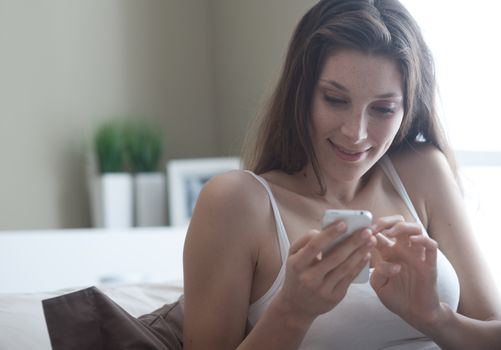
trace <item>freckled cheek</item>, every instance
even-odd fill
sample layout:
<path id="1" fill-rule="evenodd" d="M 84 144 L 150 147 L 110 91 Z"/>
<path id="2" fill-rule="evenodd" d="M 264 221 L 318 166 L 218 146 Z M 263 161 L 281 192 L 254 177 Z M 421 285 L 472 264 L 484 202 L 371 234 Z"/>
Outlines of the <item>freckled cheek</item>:
<path id="1" fill-rule="evenodd" d="M 371 131 L 370 134 L 372 139 L 384 143 L 388 142 L 392 142 L 398 131 L 400 127 L 401 123 L 401 119 L 397 120 L 389 120 L 384 123 L 375 123 L 369 127 Z"/>
<path id="2" fill-rule="evenodd" d="M 328 113 L 327 112 L 317 111 L 317 113 L 312 116 L 312 122 L 313 126 L 312 131 L 322 135 L 322 132 L 329 132 L 337 126 L 339 118 L 336 117 L 332 112 Z"/>

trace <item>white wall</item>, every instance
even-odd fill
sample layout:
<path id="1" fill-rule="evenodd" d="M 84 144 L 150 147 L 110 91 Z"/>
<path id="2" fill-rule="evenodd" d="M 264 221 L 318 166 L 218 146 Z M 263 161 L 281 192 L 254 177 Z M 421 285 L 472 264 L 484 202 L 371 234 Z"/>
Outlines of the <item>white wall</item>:
<path id="1" fill-rule="evenodd" d="M 216 155 L 212 47 L 210 0 L 177 1 L 95 0 L 50 0 L 34 1 L 0 0 L 0 154 L 1 164 L 0 187 L 0 229 L 84 227 L 90 224 L 83 168 L 86 143 L 97 125 L 111 116 L 133 113 L 156 120 L 165 128 L 167 149 L 165 158 Z"/>
<path id="2" fill-rule="evenodd" d="M 84 174 L 84 158 L 92 132 L 102 122 L 115 115 L 134 114 L 157 121 L 165 128 L 167 149 L 165 159 L 226 155 L 238 155 L 247 125 L 268 93 L 279 72 L 289 38 L 298 19 L 316 1 L 288 0 L 105 0 L 0 0 L 0 157 L 2 161 L 0 180 L 0 230 L 89 227 L 90 221 Z"/>
<path id="3" fill-rule="evenodd" d="M 216 0 L 214 8 L 215 57 L 216 115 L 220 132 L 218 148 L 227 153 L 234 154 L 239 153 L 242 141 L 250 121 L 258 112 L 272 90 L 281 70 L 288 43 L 296 24 L 305 12 L 318 1 L 312 0 L 254 0 L 250 1 L 238 0 Z"/>

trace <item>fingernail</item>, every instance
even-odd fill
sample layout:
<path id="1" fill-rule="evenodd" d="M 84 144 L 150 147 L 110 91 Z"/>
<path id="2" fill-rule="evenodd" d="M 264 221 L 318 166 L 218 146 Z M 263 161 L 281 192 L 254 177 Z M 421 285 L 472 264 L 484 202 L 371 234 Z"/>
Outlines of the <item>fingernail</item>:
<path id="1" fill-rule="evenodd" d="M 363 230 L 360 234 L 360 239 L 362 242 L 368 240 L 372 235 L 372 233 L 368 230 L 367 229 Z"/>
<path id="2" fill-rule="evenodd" d="M 393 227 L 389 229 L 384 231 L 384 234 L 388 236 L 392 236 L 395 232 L 395 228 Z"/>
<path id="3" fill-rule="evenodd" d="M 346 229 L 346 225 L 345 222 L 341 221 L 342 222 L 337 223 L 336 228 L 338 231 L 342 231 Z"/>
<path id="4" fill-rule="evenodd" d="M 401 268 L 401 265 L 392 265 L 390 269 L 391 273 L 396 273 L 400 272 Z"/>

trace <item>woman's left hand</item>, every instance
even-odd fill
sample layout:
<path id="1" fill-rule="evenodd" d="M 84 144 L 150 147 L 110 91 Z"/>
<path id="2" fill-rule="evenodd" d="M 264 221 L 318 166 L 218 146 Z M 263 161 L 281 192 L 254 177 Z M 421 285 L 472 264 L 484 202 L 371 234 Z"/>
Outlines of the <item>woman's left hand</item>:
<path id="1" fill-rule="evenodd" d="M 418 224 L 406 222 L 399 216 L 380 218 L 372 227 L 373 231 L 377 238 L 377 245 L 373 252 L 375 268 L 371 276 L 370 283 L 381 301 L 387 308 L 401 317 L 414 327 L 419 328 L 428 326 L 436 320 L 440 311 L 440 303 L 437 291 L 437 254 L 438 246 L 436 242 L 422 233 L 422 229 Z"/>

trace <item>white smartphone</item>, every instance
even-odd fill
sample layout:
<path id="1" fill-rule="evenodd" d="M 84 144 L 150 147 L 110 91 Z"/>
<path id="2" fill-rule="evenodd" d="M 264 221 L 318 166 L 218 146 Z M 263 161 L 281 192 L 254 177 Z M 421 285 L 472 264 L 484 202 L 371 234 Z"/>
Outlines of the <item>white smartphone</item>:
<path id="1" fill-rule="evenodd" d="M 347 226 L 346 232 L 335 239 L 332 243 L 322 254 L 329 254 L 333 247 L 349 237 L 356 231 L 369 227 L 372 223 L 372 216 L 371 212 L 364 210 L 339 210 L 329 209 L 324 212 L 322 220 L 322 229 L 333 223 L 341 220 L 345 222 Z M 354 280 L 353 283 L 366 283 L 369 279 L 369 265 L 368 263 Z"/>

